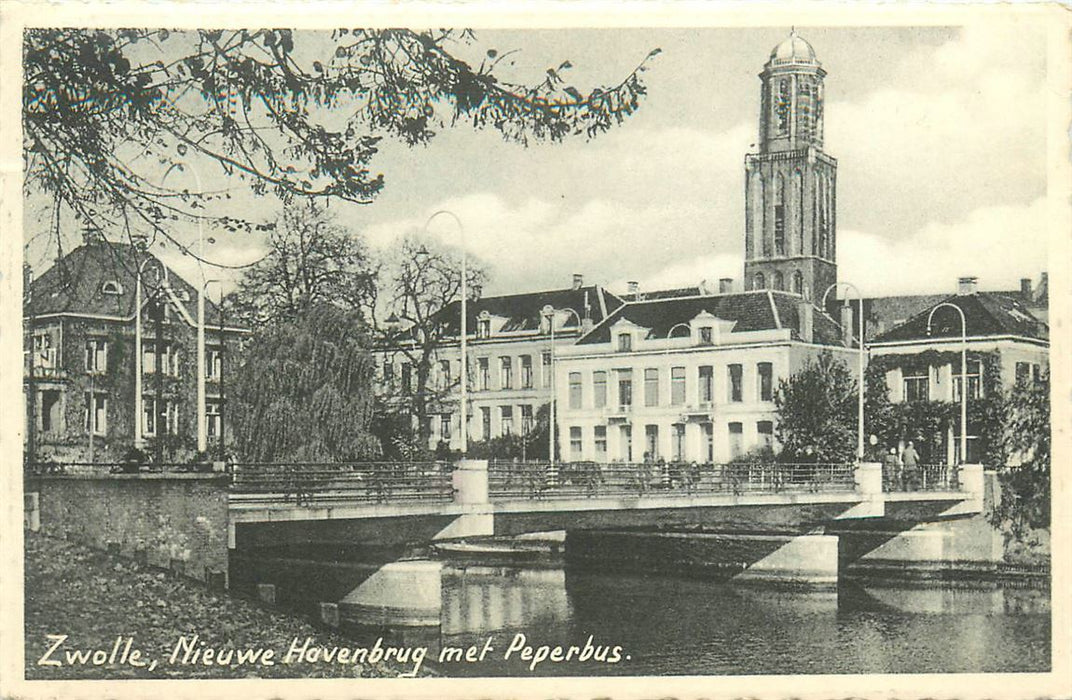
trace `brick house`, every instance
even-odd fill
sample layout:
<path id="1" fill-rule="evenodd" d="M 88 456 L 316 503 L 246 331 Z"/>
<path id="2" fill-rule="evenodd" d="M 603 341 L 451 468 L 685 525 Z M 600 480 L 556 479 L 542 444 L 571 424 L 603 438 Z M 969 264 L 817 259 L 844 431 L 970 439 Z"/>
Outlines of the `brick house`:
<path id="1" fill-rule="evenodd" d="M 192 456 L 197 446 L 197 289 L 140 246 L 109 242 L 98 236 L 91 236 L 27 285 L 23 313 L 24 351 L 24 391 L 27 421 L 25 439 L 28 458 L 42 461 L 112 463 L 120 460 L 134 446 L 152 450 L 162 441 L 166 459 L 180 461 Z M 222 439 L 229 440 L 230 428 L 225 419 L 225 379 L 234 374 L 236 350 L 248 331 L 225 321 L 217 304 L 205 298 L 206 437 L 210 451 L 218 451 Z M 141 402 L 136 397 L 138 271 L 141 275 Z M 141 421 L 135 420 L 140 405 Z"/>

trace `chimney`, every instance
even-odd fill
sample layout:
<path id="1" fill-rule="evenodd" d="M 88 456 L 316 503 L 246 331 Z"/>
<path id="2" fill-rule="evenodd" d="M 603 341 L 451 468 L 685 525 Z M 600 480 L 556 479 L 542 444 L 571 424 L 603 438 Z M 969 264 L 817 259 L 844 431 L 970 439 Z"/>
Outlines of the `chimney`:
<path id="1" fill-rule="evenodd" d="M 722 294 L 732 293 L 733 289 L 733 278 L 719 278 L 719 293 Z"/>
<path id="2" fill-rule="evenodd" d="M 479 300 L 482 296 L 482 284 L 474 284 L 469 287 L 470 291 L 470 298 L 473 300 Z"/>
<path id="3" fill-rule="evenodd" d="M 810 302 L 806 301 L 798 301 L 797 305 L 799 326 L 798 331 L 803 342 L 810 343 L 814 341 L 814 308 Z"/>
<path id="4" fill-rule="evenodd" d="M 639 298 L 639 282 L 635 281 L 628 281 L 627 284 L 628 294 L 632 295 L 636 298 Z"/>
<path id="5" fill-rule="evenodd" d="M 578 273 L 574 273 L 572 277 L 572 290 L 579 290 L 583 285 L 583 275 Z"/>
<path id="6" fill-rule="evenodd" d="M 841 308 L 840 316 L 843 335 L 843 343 L 845 347 L 852 347 L 853 343 L 853 317 L 852 308 L 848 303 L 844 303 Z"/>
<path id="7" fill-rule="evenodd" d="M 969 295 L 977 293 L 977 286 L 978 278 L 974 276 L 967 276 L 958 278 L 958 295 Z"/>
<path id="8" fill-rule="evenodd" d="M 83 236 L 83 244 L 87 246 L 93 244 L 103 241 L 103 236 L 101 230 L 97 227 L 91 224 L 84 227 L 82 232 Z"/>
<path id="9" fill-rule="evenodd" d="M 594 327 L 594 323 L 593 319 L 589 316 L 585 316 L 582 320 L 581 326 L 581 330 L 582 334 L 586 334 L 590 332 Z"/>
<path id="10" fill-rule="evenodd" d="M 1020 293 L 1022 301 L 1029 303 L 1033 300 L 1032 281 L 1030 278 L 1021 278 L 1020 283 Z"/>

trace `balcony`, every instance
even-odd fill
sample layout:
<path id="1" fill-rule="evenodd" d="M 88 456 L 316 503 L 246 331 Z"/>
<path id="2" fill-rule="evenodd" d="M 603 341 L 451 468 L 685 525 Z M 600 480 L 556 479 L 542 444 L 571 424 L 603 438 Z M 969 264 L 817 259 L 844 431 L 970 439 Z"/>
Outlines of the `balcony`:
<path id="1" fill-rule="evenodd" d="M 690 420 L 697 421 L 707 421 L 711 419 L 715 410 L 715 403 L 711 401 L 695 403 L 683 408 L 681 421 L 686 422 Z"/>
<path id="2" fill-rule="evenodd" d="M 632 404 L 620 405 L 608 406 L 604 408 L 604 415 L 608 421 L 615 421 L 628 422 L 632 416 L 633 408 Z"/>

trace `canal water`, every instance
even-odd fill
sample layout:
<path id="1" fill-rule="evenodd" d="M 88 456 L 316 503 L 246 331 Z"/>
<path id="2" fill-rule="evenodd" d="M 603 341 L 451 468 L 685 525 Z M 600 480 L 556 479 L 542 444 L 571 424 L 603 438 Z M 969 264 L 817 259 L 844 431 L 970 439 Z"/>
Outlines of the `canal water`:
<path id="1" fill-rule="evenodd" d="M 776 590 L 670 576 L 580 573 L 560 569 L 446 565 L 443 581 L 443 609 L 436 647 L 492 646 L 480 663 L 437 663 L 436 672 L 450 676 L 818 674 L 1005 672 L 1041 672 L 1050 670 L 1050 591 L 987 584 L 934 585 L 845 582 L 835 591 Z M 577 646 L 570 661 L 547 659 L 532 666 L 541 646 L 562 648 L 560 655 Z M 518 647 L 509 660 L 502 657 L 511 646 Z M 588 645 L 588 659 L 579 660 Z M 531 658 L 521 658 L 527 646 Z"/>

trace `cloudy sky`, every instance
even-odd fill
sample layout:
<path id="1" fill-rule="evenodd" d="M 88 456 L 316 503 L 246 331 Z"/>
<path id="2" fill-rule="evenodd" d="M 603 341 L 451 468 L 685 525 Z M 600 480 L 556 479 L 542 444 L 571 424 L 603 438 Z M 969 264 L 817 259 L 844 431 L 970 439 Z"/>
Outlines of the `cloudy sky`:
<path id="1" fill-rule="evenodd" d="M 789 27 L 721 29 L 479 31 L 475 45 L 458 47 L 458 53 L 478 60 L 488 48 L 518 50 L 503 77 L 538 82 L 546 68 L 570 60 L 570 82 L 581 89 L 619 81 L 656 46 L 662 50 L 644 75 L 649 92 L 636 116 L 597 139 L 524 147 L 467 127 L 442 132 L 425 148 L 386 144 L 374 167 L 385 174 L 386 188 L 372 206 L 332 205 L 340 221 L 378 250 L 406 232 L 423 227 L 430 213 L 447 208 L 464 221 L 467 250 L 490 268 L 489 294 L 566 286 L 574 272 L 619 291 L 631 279 L 648 288 L 688 285 L 724 277 L 741 278 L 744 218 L 743 161 L 757 138 L 760 69 Z M 983 289 L 1016 287 L 1019 277 L 1036 277 L 1046 266 L 1045 37 L 1036 28 L 1009 22 L 1001 27 L 849 28 L 800 27 L 798 32 L 813 45 L 826 72 L 826 151 L 838 159 L 839 279 L 854 282 L 867 295 L 953 290 L 957 275 L 976 274 Z M 245 263 L 264 253 L 256 239 L 218 240 L 206 256 L 227 263 Z M 455 244 L 456 234 L 448 219 L 439 219 L 431 232 Z M 181 272 L 190 263 L 172 259 Z"/>

